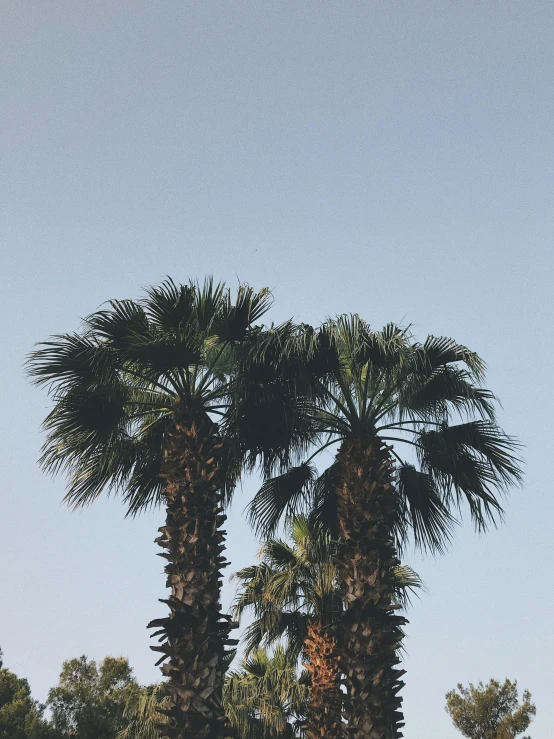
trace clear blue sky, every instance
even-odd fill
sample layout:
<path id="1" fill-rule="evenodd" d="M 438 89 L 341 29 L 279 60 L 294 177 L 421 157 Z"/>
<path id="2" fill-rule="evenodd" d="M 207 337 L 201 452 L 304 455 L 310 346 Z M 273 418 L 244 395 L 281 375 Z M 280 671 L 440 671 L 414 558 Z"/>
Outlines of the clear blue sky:
<path id="1" fill-rule="evenodd" d="M 312 323 L 337 312 L 357 311 L 377 327 L 390 320 L 412 322 L 417 335 L 447 334 L 479 351 L 489 364 L 489 384 L 503 402 L 502 424 L 525 442 L 526 486 L 508 502 L 506 526 L 484 538 L 463 527 L 448 555 L 437 560 L 408 557 L 427 582 L 428 591 L 410 612 L 405 699 L 406 739 L 453 739 L 457 735 L 444 711 L 444 693 L 459 681 L 512 677 L 531 690 L 539 706 L 532 739 L 550 739 L 554 722 L 553 645 L 552 321 L 554 4 L 546 0 L 304 1 L 2 0 L 0 4 L 0 227 L 2 250 L 1 394 L 2 506 L 0 541 L 0 640 L 8 666 L 29 679 L 37 697 L 44 698 L 65 659 L 84 653 L 99 659 L 107 653 L 128 655 L 141 681 L 158 678 L 144 625 L 163 610 L 164 582 L 153 542 L 160 513 L 124 521 L 121 503 L 109 500 L 75 515 L 60 506 L 64 482 L 39 473 L 40 423 L 49 407 L 44 393 L 29 386 L 21 368 L 26 352 L 50 334 L 75 329 L 80 318 L 111 297 L 138 297 L 140 288 L 169 274 L 180 281 L 210 273 L 233 284 L 239 279 L 275 289 L 275 321 L 291 315 Z M 241 513 L 255 483 L 247 480 L 228 524 L 231 570 L 252 561 L 257 546 Z"/>

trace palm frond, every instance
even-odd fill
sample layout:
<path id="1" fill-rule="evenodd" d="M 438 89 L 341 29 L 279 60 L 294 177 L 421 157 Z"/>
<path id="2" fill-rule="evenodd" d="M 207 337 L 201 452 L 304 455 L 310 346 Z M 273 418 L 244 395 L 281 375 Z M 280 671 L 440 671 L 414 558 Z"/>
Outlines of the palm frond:
<path id="1" fill-rule="evenodd" d="M 515 453 L 520 447 L 516 441 L 502 432 L 495 424 L 487 421 L 473 421 L 452 426 L 444 426 L 437 430 L 423 431 L 418 436 L 420 462 L 424 470 L 432 476 L 447 503 L 453 496 L 459 505 L 463 497 L 468 502 L 473 520 L 480 530 L 485 530 L 488 522 L 494 523 L 503 513 L 496 491 L 503 491 L 511 484 L 521 482 L 521 471 L 519 461 Z"/>
<path id="2" fill-rule="evenodd" d="M 417 595 L 417 591 L 425 588 L 423 581 L 419 575 L 409 565 L 399 565 L 394 569 L 395 591 L 395 598 L 398 604 L 404 609 L 411 605 L 411 596 L 415 594 Z"/>
<path id="3" fill-rule="evenodd" d="M 279 737 L 286 739 L 303 736 L 300 727 L 305 716 L 308 693 L 308 685 L 298 680 L 296 669 L 296 661 L 290 658 L 279 644 L 271 655 L 260 649 L 256 650 L 242 663 L 240 668 L 230 673 L 226 681 L 224 691 L 224 703 L 227 715 L 231 724 L 238 732 L 242 739 L 275 739 Z"/>
<path id="4" fill-rule="evenodd" d="M 259 610 L 259 614 L 246 628 L 242 637 L 245 656 L 249 655 L 259 647 L 268 648 L 281 640 L 286 646 L 287 651 L 297 659 L 303 650 L 308 626 L 308 615 L 298 610 L 292 611 L 285 611 L 278 608 L 267 607 Z"/>
<path id="5" fill-rule="evenodd" d="M 45 385 L 49 387 L 51 393 L 62 393 L 70 390 L 77 386 L 82 387 L 93 386 L 99 382 L 105 382 L 107 378 L 111 378 L 118 365 L 114 354 L 98 343 L 88 334 L 82 335 L 74 333 L 53 336 L 50 341 L 39 344 L 40 348 L 30 353 L 26 363 L 28 373 L 37 385 Z"/>
<path id="6" fill-rule="evenodd" d="M 264 544 L 261 551 L 261 555 L 270 567 L 281 571 L 290 568 L 295 568 L 298 564 L 298 559 L 293 547 L 283 540 L 277 539 L 269 539 Z"/>
<path id="7" fill-rule="evenodd" d="M 267 288 L 256 293 L 249 285 L 240 285 L 235 298 L 232 303 L 229 293 L 216 319 L 214 329 L 221 341 L 233 343 L 244 341 L 254 322 L 258 321 L 270 308 L 273 301 L 271 293 Z"/>
<path id="8" fill-rule="evenodd" d="M 467 371 L 450 365 L 443 365 L 428 375 L 421 376 L 416 373 L 411 373 L 406 382 L 402 383 L 399 392 L 398 404 L 400 418 L 414 417 L 423 421 L 448 421 L 453 410 L 467 415 L 476 414 L 483 419 L 495 420 L 494 394 L 485 388 L 476 387 Z"/>
<path id="9" fill-rule="evenodd" d="M 466 366 L 473 379 L 480 382 L 484 379 L 486 364 L 478 354 L 449 338 L 429 335 L 423 345 L 419 344 L 415 345 L 412 357 L 419 369 L 429 373 L 444 365 L 461 362 Z"/>
<path id="10" fill-rule="evenodd" d="M 90 333 L 97 340 L 104 342 L 112 349 L 117 351 L 126 350 L 134 341 L 143 340 L 151 333 L 147 315 L 143 307 L 135 301 L 129 300 L 113 300 L 108 303 L 109 309 L 100 310 L 87 317 L 84 322 Z"/>
<path id="11" fill-rule="evenodd" d="M 160 286 L 153 286 L 147 289 L 146 295 L 141 304 L 150 324 L 155 331 L 163 333 L 170 333 L 177 332 L 189 326 L 196 326 L 198 321 L 197 314 L 197 287 L 193 282 L 188 285 L 178 285 L 171 278 L 167 278 Z"/>
<path id="12" fill-rule="evenodd" d="M 248 518 L 258 533 L 266 537 L 272 535 L 276 529 L 280 520 L 283 515 L 293 516 L 301 505 L 307 494 L 308 489 L 316 474 L 315 468 L 310 464 L 304 464 L 291 468 L 283 474 L 267 480 L 256 494 L 249 507 Z"/>
<path id="13" fill-rule="evenodd" d="M 424 551 L 437 552 L 442 553 L 451 541 L 456 520 L 443 502 L 440 492 L 432 475 L 419 471 L 412 465 L 405 463 L 399 466 L 397 473 L 398 481 L 399 500 L 397 507 L 399 518 L 396 529 L 396 541 L 402 550 L 411 534 L 416 546 Z"/>
<path id="14" fill-rule="evenodd" d="M 198 282 L 190 282 L 190 288 L 193 294 L 195 322 L 198 330 L 204 334 L 215 334 L 215 327 L 222 311 L 224 311 L 227 304 L 229 292 L 222 283 L 215 283 L 212 276 L 208 276 L 201 287 Z"/>
<path id="15" fill-rule="evenodd" d="M 311 504 L 308 516 L 312 528 L 330 536 L 334 541 L 339 537 L 337 489 L 339 478 L 338 465 L 334 462 L 317 478 L 313 486 L 310 500 Z"/>
<path id="16" fill-rule="evenodd" d="M 116 735 L 116 739 L 156 739 L 159 735 L 159 724 L 167 724 L 167 718 L 158 710 L 166 707 L 168 700 L 164 686 L 164 684 L 142 687 L 130 697 L 124 709 L 123 716 L 128 722 L 127 726 Z"/>

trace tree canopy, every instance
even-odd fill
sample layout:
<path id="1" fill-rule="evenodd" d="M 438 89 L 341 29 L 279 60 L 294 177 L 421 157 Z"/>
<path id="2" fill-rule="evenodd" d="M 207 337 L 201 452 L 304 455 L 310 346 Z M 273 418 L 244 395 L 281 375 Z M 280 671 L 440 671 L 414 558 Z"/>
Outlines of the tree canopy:
<path id="1" fill-rule="evenodd" d="M 32 698 L 28 681 L 1 666 L 1 650 L 0 653 L 0 739 L 61 739 L 59 734 L 53 729 L 43 717 L 44 707 Z"/>
<path id="2" fill-rule="evenodd" d="M 468 739 L 513 739 L 528 728 L 536 712 L 535 706 L 531 701 L 531 695 L 528 690 L 523 691 L 521 704 L 518 698 L 517 681 L 505 680 L 503 684 L 492 679 L 485 686 L 481 681 L 476 685 L 469 683 L 468 687 L 458 684 L 457 689 L 446 693 L 446 708 L 456 728 Z"/>
<path id="3" fill-rule="evenodd" d="M 124 710 L 131 696 L 140 689 L 126 658 L 106 656 L 99 665 L 84 655 L 64 662 L 58 685 L 50 690 L 48 697 L 48 704 L 51 708 L 53 726 L 65 736 L 75 735 L 82 739 L 112 739 L 125 727 Z"/>

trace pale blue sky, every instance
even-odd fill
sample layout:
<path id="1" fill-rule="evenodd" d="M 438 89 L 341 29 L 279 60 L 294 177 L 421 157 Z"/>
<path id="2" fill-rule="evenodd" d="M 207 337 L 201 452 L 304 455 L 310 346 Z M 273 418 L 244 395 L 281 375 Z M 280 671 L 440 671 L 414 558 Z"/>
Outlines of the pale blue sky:
<path id="1" fill-rule="evenodd" d="M 237 278 L 275 289 L 275 321 L 291 315 L 312 323 L 337 312 L 357 311 L 377 327 L 390 320 L 412 322 L 417 335 L 447 334 L 479 351 L 490 365 L 489 384 L 503 402 L 502 423 L 525 442 L 526 486 L 508 501 L 506 527 L 484 538 L 464 527 L 447 556 L 436 560 L 409 556 L 429 587 L 410 613 L 405 699 L 406 739 L 453 739 L 457 735 L 444 711 L 444 693 L 459 681 L 512 677 L 531 690 L 539 706 L 532 739 L 550 739 L 554 722 L 552 596 L 552 376 L 554 5 L 546 0 L 335 1 L 0 0 L 0 221 L 2 252 L 2 509 L 0 543 L 0 640 L 7 664 L 28 679 L 40 699 L 55 681 L 63 659 L 86 653 L 98 659 L 110 652 L 128 655 L 141 681 L 157 679 L 145 624 L 161 612 L 164 582 L 152 542 L 161 514 L 123 521 L 121 504 L 108 500 L 75 515 L 60 506 L 64 480 L 45 478 L 36 467 L 47 398 L 25 380 L 21 364 L 34 342 L 77 327 L 79 319 L 112 297 L 138 297 L 141 287 L 169 274 L 180 281 L 210 273 L 235 285 Z M 230 570 L 251 562 L 257 546 L 241 513 L 255 483 L 247 481 L 228 523 Z"/>

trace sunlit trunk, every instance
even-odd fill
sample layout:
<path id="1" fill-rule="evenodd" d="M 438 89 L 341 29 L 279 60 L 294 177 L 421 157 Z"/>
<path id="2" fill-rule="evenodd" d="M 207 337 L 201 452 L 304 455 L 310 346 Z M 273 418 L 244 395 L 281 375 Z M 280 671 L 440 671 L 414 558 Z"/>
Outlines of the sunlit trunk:
<path id="1" fill-rule="evenodd" d="M 345 606 L 338 634 L 338 641 L 342 671 L 345 675 L 348 694 L 345 713 L 348 739 L 396 739 L 402 736 L 403 716 L 399 692 L 404 684 L 401 678 L 405 671 L 397 668 L 404 618 L 396 614 L 398 607 L 393 603 L 394 583 L 394 569 L 398 564 L 392 533 L 395 516 L 395 500 L 392 487 L 393 463 L 386 445 L 377 438 L 351 438 L 344 441 L 338 455 L 340 482 L 338 490 L 338 505 L 341 533 L 337 556 L 338 574 Z"/>
<path id="2" fill-rule="evenodd" d="M 341 677 L 335 640 L 323 626 L 314 619 L 310 619 L 304 649 L 308 662 L 304 665 L 311 675 L 311 688 L 305 728 L 306 739 L 342 739 L 342 694 L 340 681 Z"/>
<path id="3" fill-rule="evenodd" d="M 167 561 L 165 569 L 170 596 L 165 600 L 170 610 L 170 616 L 150 622 L 149 627 L 157 627 L 162 645 L 151 648 L 162 653 L 162 672 L 167 679 L 167 689 L 170 699 L 169 709 L 162 711 L 169 717 L 169 724 L 159 725 L 159 736 L 174 739 L 221 739 L 235 735 L 227 726 L 222 704 L 224 674 L 221 660 L 226 644 L 236 643 L 228 638 L 231 628 L 230 618 L 220 612 L 221 569 L 226 563 L 222 555 L 225 534 L 221 527 L 226 518 L 221 507 L 220 442 L 216 426 L 201 409 L 193 414 L 182 408 L 167 436 L 164 463 L 165 486 L 164 495 L 167 507 L 166 524 L 161 528 L 157 543 L 165 550 L 162 555 Z"/>

